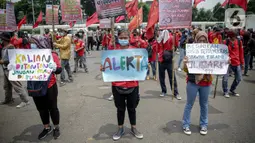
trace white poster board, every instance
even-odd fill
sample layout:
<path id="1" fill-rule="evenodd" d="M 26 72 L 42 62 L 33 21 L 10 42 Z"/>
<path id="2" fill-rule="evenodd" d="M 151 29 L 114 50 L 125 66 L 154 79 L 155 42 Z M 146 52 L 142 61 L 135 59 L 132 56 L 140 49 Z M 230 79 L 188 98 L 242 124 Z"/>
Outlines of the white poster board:
<path id="1" fill-rule="evenodd" d="M 188 57 L 188 61 L 187 65 L 189 73 L 194 74 L 210 74 L 221 75 L 226 74 L 228 69 L 229 63 L 229 55 L 228 48 L 226 45 L 220 44 L 187 44 L 186 47 L 186 56 Z"/>
<path id="2" fill-rule="evenodd" d="M 8 55 L 10 63 L 9 67 L 13 67 L 12 68 L 9 73 L 9 80 L 14 81 L 47 81 L 53 70 L 53 65 L 55 64 L 50 49 L 9 49 L 8 51 Z"/>

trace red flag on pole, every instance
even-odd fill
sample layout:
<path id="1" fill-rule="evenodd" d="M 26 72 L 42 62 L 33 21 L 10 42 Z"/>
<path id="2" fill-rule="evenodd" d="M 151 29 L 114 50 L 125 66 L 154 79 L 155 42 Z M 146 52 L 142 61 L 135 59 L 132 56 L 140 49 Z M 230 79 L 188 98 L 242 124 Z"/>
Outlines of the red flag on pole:
<path id="1" fill-rule="evenodd" d="M 138 10 L 138 0 L 134 0 L 130 2 L 129 2 L 125 5 L 127 13 L 128 18 L 129 18 L 136 15 Z"/>
<path id="2" fill-rule="evenodd" d="M 135 16 L 134 17 L 130 23 L 128 29 L 131 31 L 136 28 L 140 25 L 142 24 L 143 18 L 143 11 L 142 6 L 138 11 L 137 15 Z"/>
<path id="3" fill-rule="evenodd" d="M 43 16 L 43 14 L 41 10 L 40 13 L 38 17 L 36 22 L 35 23 L 34 22 L 33 29 L 37 27 L 38 27 L 38 25 L 42 22 Z"/>
<path id="4" fill-rule="evenodd" d="M 225 0 L 224 3 L 222 3 L 221 7 L 225 7 L 228 3 L 229 0 Z"/>
<path id="5" fill-rule="evenodd" d="M 196 8 L 197 5 L 202 2 L 205 2 L 205 0 L 194 0 L 193 6 Z"/>
<path id="6" fill-rule="evenodd" d="M 89 17 L 86 21 L 86 27 L 88 27 L 88 26 L 99 22 L 98 17 L 98 15 L 96 11 L 94 14 Z"/>
<path id="7" fill-rule="evenodd" d="M 115 21 L 117 23 L 118 23 L 126 18 L 125 17 L 123 14 L 122 16 L 118 16 Z"/>
<path id="8" fill-rule="evenodd" d="M 18 31 L 19 31 L 22 25 L 25 24 L 26 24 L 26 16 L 24 16 L 20 21 L 18 24 Z"/>
<path id="9" fill-rule="evenodd" d="M 69 24 L 70 28 L 72 28 L 76 23 L 76 21 L 71 21 Z"/>
<path id="10" fill-rule="evenodd" d="M 155 24 L 159 21 L 159 5 L 157 0 L 154 0 L 151 6 L 148 18 L 148 21 L 146 29 L 147 31 L 146 30 L 146 35 L 147 39 L 151 39 L 154 35 L 154 28 Z"/>
<path id="11" fill-rule="evenodd" d="M 241 7 L 246 11 L 247 10 L 247 6 L 248 0 L 225 0 L 223 4 L 221 6 L 223 7 L 227 5 L 228 4 L 235 4 Z"/>

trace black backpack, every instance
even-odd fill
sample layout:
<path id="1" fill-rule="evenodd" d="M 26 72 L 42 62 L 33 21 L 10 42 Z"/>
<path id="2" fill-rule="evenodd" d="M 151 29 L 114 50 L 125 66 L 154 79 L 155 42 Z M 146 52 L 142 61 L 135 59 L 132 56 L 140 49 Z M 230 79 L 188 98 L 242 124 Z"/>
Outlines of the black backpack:
<path id="1" fill-rule="evenodd" d="M 148 56 L 150 58 L 152 58 L 153 51 L 152 46 L 150 43 L 147 48 Z"/>

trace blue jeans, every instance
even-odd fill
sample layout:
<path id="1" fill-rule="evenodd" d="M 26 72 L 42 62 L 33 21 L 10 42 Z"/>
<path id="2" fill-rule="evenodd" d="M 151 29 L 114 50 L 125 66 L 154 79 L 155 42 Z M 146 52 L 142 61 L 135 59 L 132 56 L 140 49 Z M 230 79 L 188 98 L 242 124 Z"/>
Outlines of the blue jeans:
<path id="1" fill-rule="evenodd" d="M 242 78 L 242 73 L 241 66 L 231 66 L 230 64 L 229 69 L 230 70 L 233 72 L 234 72 L 235 76 L 235 78 L 231 86 L 230 91 L 231 92 L 235 91 L 235 90 L 240 82 L 241 82 Z M 227 74 L 223 76 L 222 85 L 223 91 L 224 93 L 228 93 L 228 82 L 229 72 L 227 72 Z"/>
<path id="2" fill-rule="evenodd" d="M 186 50 L 185 49 L 180 47 L 179 50 L 180 54 L 178 62 L 178 68 L 182 67 L 181 66 L 181 64 L 186 54 Z"/>
<path id="3" fill-rule="evenodd" d="M 154 61 L 150 62 L 148 63 L 150 63 L 153 74 L 153 76 L 156 76 L 156 62 Z M 150 73 L 150 69 L 148 69 L 147 74 L 148 77 Z"/>
<path id="4" fill-rule="evenodd" d="M 244 55 L 245 66 L 244 69 L 244 74 L 247 74 L 250 61 L 251 56 L 249 53 L 248 55 Z"/>
<path id="5" fill-rule="evenodd" d="M 197 94 L 199 94 L 200 113 L 200 127 L 207 127 L 208 125 L 208 98 L 210 94 L 210 92 L 211 86 L 200 86 L 194 83 L 188 82 L 187 85 L 186 89 L 187 95 L 187 100 L 186 105 L 184 110 L 183 121 L 183 128 L 190 127 L 190 118 L 191 110 L 195 101 Z"/>
<path id="6" fill-rule="evenodd" d="M 69 80 L 73 80 L 70 67 L 69 60 L 65 59 L 62 59 L 61 62 L 62 71 L 61 74 L 61 80 L 63 83 L 66 79 L 65 78 L 65 73 L 64 69 L 65 69 L 68 75 Z"/>

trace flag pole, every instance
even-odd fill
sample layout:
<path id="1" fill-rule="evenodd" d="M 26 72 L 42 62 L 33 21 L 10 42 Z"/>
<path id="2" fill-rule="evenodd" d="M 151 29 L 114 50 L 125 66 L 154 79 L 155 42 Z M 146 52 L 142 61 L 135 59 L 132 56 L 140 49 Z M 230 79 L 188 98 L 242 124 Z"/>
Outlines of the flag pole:
<path id="1" fill-rule="evenodd" d="M 172 88 L 172 100 L 173 100 L 175 95 L 174 94 L 175 89 L 174 85 L 175 69 L 174 68 L 175 62 L 174 57 L 175 59 L 174 55 L 175 57 L 175 50 L 174 46 L 175 40 L 175 34 L 173 34 L 172 43 L 173 43 L 172 48 L 172 54 L 173 52 L 172 59 L 172 86 L 171 84 Z"/>
<path id="2" fill-rule="evenodd" d="M 112 40 L 114 48 L 115 50 L 116 48 L 115 38 L 114 29 L 114 17 L 112 17 L 111 20 L 111 28 Z"/>
<path id="3" fill-rule="evenodd" d="M 54 16 L 54 0 L 52 0 L 52 25 L 53 33 L 55 33 L 55 24 L 54 21 L 55 23 Z"/>

